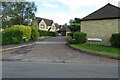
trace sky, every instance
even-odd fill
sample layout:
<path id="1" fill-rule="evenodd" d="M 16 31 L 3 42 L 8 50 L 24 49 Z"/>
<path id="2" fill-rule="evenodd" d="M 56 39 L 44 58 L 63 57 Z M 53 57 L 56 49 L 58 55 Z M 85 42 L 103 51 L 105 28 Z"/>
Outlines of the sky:
<path id="1" fill-rule="evenodd" d="M 69 22 L 70 19 L 74 19 L 76 17 L 81 19 L 82 18 L 93 12 L 102 7 L 109 3 L 111 3 L 113 5 L 118 6 L 118 3 L 120 0 L 35 0 L 35 3 L 37 7 L 36 17 L 39 17 L 53 20 L 54 22 L 60 24 L 58 25 L 62 25 L 66 23 L 70 23 Z"/>

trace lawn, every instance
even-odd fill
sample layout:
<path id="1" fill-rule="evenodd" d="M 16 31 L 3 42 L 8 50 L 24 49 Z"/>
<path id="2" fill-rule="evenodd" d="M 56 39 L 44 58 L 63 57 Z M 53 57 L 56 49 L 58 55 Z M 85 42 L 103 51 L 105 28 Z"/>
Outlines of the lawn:
<path id="1" fill-rule="evenodd" d="M 83 45 L 77 44 L 75 44 L 70 46 L 77 48 L 78 48 L 82 50 L 87 50 L 85 51 L 93 52 L 101 54 L 109 55 L 114 56 L 120 56 L 120 49 L 118 48 L 111 47 L 100 45 L 86 45 L 88 44 Z"/>

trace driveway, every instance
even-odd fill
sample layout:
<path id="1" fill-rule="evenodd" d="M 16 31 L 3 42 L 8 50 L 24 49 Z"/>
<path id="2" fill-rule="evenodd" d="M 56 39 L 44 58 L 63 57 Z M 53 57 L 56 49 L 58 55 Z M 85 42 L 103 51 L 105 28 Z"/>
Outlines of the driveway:
<path id="1" fill-rule="evenodd" d="M 74 63 L 72 62 L 76 63 L 77 62 L 82 63 L 86 63 L 105 64 L 107 63 L 114 64 L 112 63 L 117 64 L 118 62 L 118 60 L 111 59 L 97 56 L 90 55 L 82 52 L 80 52 L 71 48 L 68 45 L 67 47 L 66 40 L 68 38 L 64 37 L 51 37 L 44 40 L 45 41 L 41 41 L 35 42 L 37 43 L 31 46 L 25 47 L 24 47 L 17 49 L 6 51 L 3 52 L 3 58 L 6 58 L 3 60 L 7 59 L 5 60 L 14 60 L 29 61 L 33 61 L 48 62 L 53 62 L 66 63 L 64 62 L 70 63 Z M 5 56 L 6 54 L 12 56 L 6 57 Z"/>
<path id="2" fill-rule="evenodd" d="M 71 48 L 66 45 L 66 37 L 51 37 L 49 38 L 48 38 L 43 41 L 39 41 L 35 44 L 31 46 L 24 47 L 17 49 L 7 51 L 3 51 L 3 61 L 4 59 L 2 66 L 2 74 L 4 78 L 118 78 L 118 60 L 111 59 L 97 56 L 91 55 L 81 52 L 78 51 Z"/>

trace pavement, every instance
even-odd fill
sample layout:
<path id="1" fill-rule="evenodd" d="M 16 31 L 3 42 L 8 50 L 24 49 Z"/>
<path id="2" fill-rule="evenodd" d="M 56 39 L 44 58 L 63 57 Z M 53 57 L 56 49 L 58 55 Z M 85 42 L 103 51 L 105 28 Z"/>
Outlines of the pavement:
<path id="1" fill-rule="evenodd" d="M 81 52 L 69 47 L 70 46 L 66 45 L 66 41 L 67 37 L 51 37 L 41 41 L 39 41 L 35 42 L 35 44 L 19 48 L 10 50 L 7 50 L 2 52 L 3 68 L 3 77 L 10 78 L 31 78 L 29 77 L 36 78 L 76 78 L 88 78 L 86 77 L 93 78 L 114 78 L 118 77 L 118 60 L 108 58 L 97 56 L 91 55 Z"/>

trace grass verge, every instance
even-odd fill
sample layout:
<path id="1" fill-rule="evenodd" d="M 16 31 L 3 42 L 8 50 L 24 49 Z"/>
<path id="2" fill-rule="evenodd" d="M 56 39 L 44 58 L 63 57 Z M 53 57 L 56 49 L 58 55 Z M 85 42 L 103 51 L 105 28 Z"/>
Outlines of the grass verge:
<path id="1" fill-rule="evenodd" d="M 79 49 L 91 52 L 93 52 L 106 55 L 114 56 L 118 57 L 116 56 L 120 56 L 120 49 L 118 48 L 111 47 L 107 46 L 99 45 L 93 45 L 83 44 L 85 45 L 78 44 L 74 44 L 70 46 L 73 46 L 71 47 L 79 48 Z"/>

